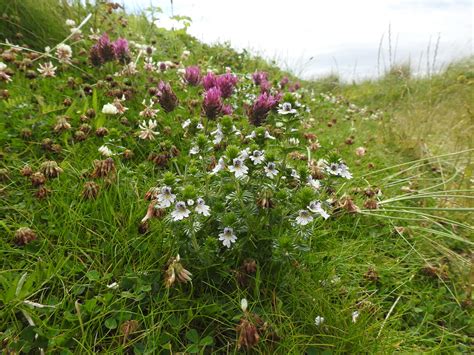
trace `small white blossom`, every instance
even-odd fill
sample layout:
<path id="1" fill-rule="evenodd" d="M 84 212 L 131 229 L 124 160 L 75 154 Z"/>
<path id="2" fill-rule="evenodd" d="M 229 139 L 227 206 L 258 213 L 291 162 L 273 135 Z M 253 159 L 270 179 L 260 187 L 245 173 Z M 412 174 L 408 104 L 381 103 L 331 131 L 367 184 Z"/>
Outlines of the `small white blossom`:
<path id="1" fill-rule="evenodd" d="M 271 136 L 271 134 L 267 131 L 265 131 L 265 135 L 264 136 L 266 139 L 270 139 L 274 140 L 277 139 L 273 136 Z"/>
<path id="2" fill-rule="evenodd" d="M 248 307 L 248 302 L 244 297 L 241 301 L 241 308 L 243 312 L 247 312 L 246 311 Z"/>
<path id="3" fill-rule="evenodd" d="M 210 216 L 210 208 L 209 206 L 205 204 L 205 202 L 202 198 L 198 198 L 196 202 L 195 212 L 199 214 L 201 214 L 205 216 Z"/>
<path id="4" fill-rule="evenodd" d="M 159 202 L 158 208 L 166 208 L 170 206 L 175 201 L 176 197 L 176 195 L 172 194 L 172 190 L 169 186 L 165 186 L 161 188 L 161 192 L 158 194 L 157 199 Z"/>
<path id="5" fill-rule="evenodd" d="M 113 155 L 113 153 L 107 146 L 103 145 L 102 146 L 98 148 L 98 151 L 104 156 L 109 157 Z"/>
<path id="6" fill-rule="evenodd" d="M 117 108 L 114 104 L 108 103 L 104 105 L 102 109 L 102 113 L 110 115 L 115 115 L 119 113 L 119 112 Z"/>
<path id="7" fill-rule="evenodd" d="M 200 152 L 200 148 L 196 145 L 195 145 L 190 149 L 189 154 L 195 155 L 199 153 Z"/>
<path id="8" fill-rule="evenodd" d="M 116 289 L 120 286 L 119 285 L 117 282 L 113 282 L 112 284 L 107 285 L 107 288 L 112 289 Z"/>
<path id="9" fill-rule="evenodd" d="M 329 218 L 330 215 L 325 211 L 323 209 L 320 201 L 311 201 L 309 205 L 307 207 L 311 212 L 319 214 L 325 219 Z"/>
<path id="10" fill-rule="evenodd" d="M 220 171 L 225 169 L 225 161 L 223 157 L 221 157 L 216 165 L 213 169 L 211 173 L 211 174 L 215 174 L 219 172 Z"/>
<path id="11" fill-rule="evenodd" d="M 298 217 L 296 219 L 296 223 L 300 225 L 306 225 L 314 220 L 313 219 L 312 215 L 306 210 L 300 210 L 299 213 Z"/>
<path id="12" fill-rule="evenodd" d="M 215 136 L 213 142 L 214 144 L 218 144 L 222 141 L 224 137 L 224 133 L 222 131 L 221 126 L 219 123 L 216 130 L 211 132 L 212 133 L 210 134 Z"/>
<path id="13" fill-rule="evenodd" d="M 72 50 L 70 46 L 63 43 L 59 44 L 56 48 L 56 57 L 58 58 L 59 62 L 66 64 L 70 64 L 70 61 L 72 57 Z"/>
<path id="14" fill-rule="evenodd" d="M 297 112 L 297 110 L 292 108 L 292 107 L 291 103 L 287 102 L 280 104 L 278 111 L 277 112 L 282 115 L 292 114 L 296 114 Z"/>
<path id="15" fill-rule="evenodd" d="M 248 167 L 245 166 L 243 160 L 238 158 L 234 158 L 236 159 L 233 159 L 233 165 L 229 166 L 229 171 L 234 173 L 236 178 L 241 178 L 246 176 L 248 172 Z"/>
<path id="16" fill-rule="evenodd" d="M 57 68 L 58 67 L 53 66 L 53 65 L 50 60 L 50 62 L 42 64 L 39 64 L 38 72 L 40 73 L 42 77 L 55 77 L 56 73 L 55 72 Z"/>
<path id="17" fill-rule="evenodd" d="M 254 150 L 252 154 L 249 158 L 253 161 L 254 165 L 258 165 L 263 163 L 264 161 L 264 151 Z"/>
<path id="18" fill-rule="evenodd" d="M 155 109 L 152 107 L 154 103 L 150 98 L 150 102 L 149 105 L 146 105 L 146 101 L 144 100 L 143 99 L 142 103 L 145 107 L 141 112 L 140 110 L 139 116 L 147 118 L 154 118 L 157 114 L 160 111 L 157 109 Z"/>
<path id="19" fill-rule="evenodd" d="M 70 27 L 72 27 L 76 26 L 76 22 L 75 21 L 71 19 L 67 19 L 65 22 L 66 25 Z"/>
<path id="20" fill-rule="evenodd" d="M 187 200 L 187 205 L 190 206 L 194 205 L 194 200 L 190 199 Z"/>
<path id="21" fill-rule="evenodd" d="M 10 75 L 5 72 L 6 68 L 7 70 L 7 65 L 5 63 L 1 62 L 0 63 L 0 79 L 3 80 L 7 82 L 11 82 L 12 80 Z"/>
<path id="22" fill-rule="evenodd" d="M 353 313 L 352 311 L 352 322 L 355 323 L 356 323 L 357 320 L 359 316 L 360 315 L 358 311 L 354 311 Z"/>
<path id="23" fill-rule="evenodd" d="M 222 241 L 223 245 L 229 248 L 231 247 L 231 243 L 235 243 L 237 239 L 236 235 L 234 233 L 232 228 L 230 227 L 225 227 L 223 233 L 220 233 L 219 236 L 219 240 Z"/>
<path id="24" fill-rule="evenodd" d="M 313 188 L 313 189 L 318 190 L 321 186 L 321 184 L 320 180 L 314 179 L 313 178 L 310 174 L 307 179 L 307 185 Z"/>
<path id="25" fill-rule="evenodd" d="M 150 120 L 152 119 L 148 120 L 148 124 L 146 121 L 142 121 L 139 125 L 139 127 L 141 130 L 139 134 L 139 138 L 146 140 L 154 140 L 156 135 L 160 134 L 159 133 L 159 132 L 153 130 L 157 127 L 157 123 L 156 120 Z"/>
<path id="26" fill-rule="evenodd" d="M 315 319 L 315 325 L 318 326 L 322 325 L 324 323 L 325 319 L 325 318 L 321 316 L 317 316 Z"/>
<path id="27" fill-rule="evenodd" d="M 290 139 L 288 140 L 291 145 L 298 145 L 300 142 L 298 138 L 290 137 L 292 138 L 288 138 Z"/>
<path id="28" fill-rule="evenodd" d="M 264 169 L 265 172 L 267 177 L 268 177 L 271 179 L 278 175 L 278 171 L 276 168 L 276 167 L 275 163 L 271 162 L 270 161 Z"/>
<path id="29" fill-rule="evenodd" d="M 182 124 L 182 128 L 185 129 L 191 124 L 191 119 L 189 119 L 185 120 Z"/>
<path id="30" fill-rule="evenodd" d="M 186 208 L 186 203 L 182 201 L 176 202 L 175 209 L 171 214 L 173 221 L 178 221 L 188 217 L 191 212 L 191 211 Z"/>

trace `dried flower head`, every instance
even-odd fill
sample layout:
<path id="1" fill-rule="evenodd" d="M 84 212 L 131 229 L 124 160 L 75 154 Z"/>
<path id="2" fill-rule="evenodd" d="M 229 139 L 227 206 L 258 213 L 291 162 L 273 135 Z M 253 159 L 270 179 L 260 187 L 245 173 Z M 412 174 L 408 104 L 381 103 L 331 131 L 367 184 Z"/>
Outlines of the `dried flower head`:
<path id="1" fill-rule="evenodd" d="M 64 131 L 68 130 L 71 128 L 71 124 L 67 121 L 70 119 L 69 116 L 63 115 L 57 117 L 56 123 L 54 127 L 54 132 L 58 133 Z"/>
<path id="2" fill-rule="evenodd" d="M 116 170 L 114 161 L 112 158 L 108 158 L 104 160 L 94 160 L 93 165 L 94 163 L 94 169 L 91 175 L 94 178 L 106 177 L 110 174 L 114 174 Z"/>
<path id="3" fill-rule="evenodd" d="M 46 182 L 46 178 L 43 173 L 39 172 L 36 172 L 32 174 L 30 178 L 33 186 L 37 187 L 42 185 Z"/>
<path id="4" fill-rule="evenodd" d="M 258 343 L 260 338 L 257 328 L 254 324 L 245 317 L 242 317 L 238 326 L 237 325 L 238 339 L 238 347 L 239 349 L 243 347 L 248 350 L 250 349 Z"/>
<path id="5" fill-rule="evenodd" d="M 15 232 L 14 239 L 15 244 L 20 245 L 25 245 L 37 239 L 37 235 L 34 231 L 27 227 L 21 227 Z"/>
<path id="6" fill-rule="evenodd" d="M 176 257 L 171 259 L 165 272 L 165 286 L 168 288 L 172 286 L 176 281 L 183 283 L 190 282 L 192 274 L 187 270 L 183 266 L 180 261 L 180 257 L 178 254 Z"/>
<path id="7" fill-rule="evenodd" d="M 82 194 L 81 194 L 84 199 L 94 199 L 98 196 L 99 190 L 99 185 L 96 183 L 92 181 L 88 181 L 84 183 Z"/>
<path id="8" fill-rule="evenodd" d="M 60 175 L 59 174 L 63 172 L 63 169 L 60 168 L 56 162 L 51 160 L 52 161 L 46 161 L 42 163 L 40 167 L 40 171 L 48 178 L 55 178 Z"/>

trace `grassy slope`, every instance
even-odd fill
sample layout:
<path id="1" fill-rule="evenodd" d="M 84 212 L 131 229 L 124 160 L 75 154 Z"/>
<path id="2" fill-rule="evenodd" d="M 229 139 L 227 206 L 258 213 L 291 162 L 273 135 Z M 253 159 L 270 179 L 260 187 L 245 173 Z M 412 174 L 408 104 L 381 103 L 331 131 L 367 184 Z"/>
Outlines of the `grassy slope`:
<path id="1" fill-rule="evenodd" d="M 68 134 L 54 138 L 65 147 L 63 154 L 47 156 L 61 161 L 66 175 L 51 183 L 52 195 L 43 202 L 32 197 L 33 189 L 17 172 L 26 162 L 36 167 L 45 157 L 37 142 L 50 135 L 49 130 L 55 119 L 54 114 L 38 114 L 38 92 L 50 106 L 42 109 L 74 115 L 74 125 L 79 125 L 76 110 L 83 111 L 84 101 L 77 100 L 69 110 L 61 106 L 65 97 L 75 97 L 76 91 L 65 85 L 68 72 L 53 81 L 37 81 L 39 88 L 30 88 L 30 81 L 18 74 L 9 89 L 12 99 L 1 104 L 3 165 L 10 173 L 1 196 L 5 218 L 0 248 L 2 291 L 9 294 L 0 312 L 0 335 L 2 339 L 20 339 L 27 346 L 37 346 L 21 312 L 22 307 L 18 300 L 27 297 L 46 304 L 60 304 L 57 310 L 37 309 L 31 311 L 42 335 L 37 342 L 49 339 L 48 347 L 57 351 L 68 348 L 80 353 L 91 351 L 120 351 L 124 349 L 113 323 L 135 318 L 140 324 L 138 336 L 125 346 L 151 351 L 170 346 L 174 352 L 186 349 L 192 342 L 184 335 L 191 329 L 214 338 L 214 351 L 234 351 L 240 298 L 247 297 L 253 310 L 270 324 L 280 339 L 261 341 L 258 350 L 262 352 L 295 353 L 329 350 L 351 352 L 426 351 L 468 351 L 472 331 L 468 311 L 460 305 L 469 297 L 469 244 L 455 239 L 469 237 L 469 230 L 455 224 L 469 218 L 453 211 L 417 210 L 438 206 L 456 207 L 460 198 L 450 198 L 457 193 L 440 193 L 442 199 L 434 197 L 390 203 L 382 217 L 369 216 L 378 211 L 366 211 L 358 215 L 339 215 L 317 227 L 310 252 L 300 253 L 282 269 L 263 261 L 248 289 L 237 287 L 232 271 L 214 267 L 218 260 L 209 255 L 189 262 L 195 279 L 205 282 L 166 291 L 161 286 L 161 270 L 168 257 L 166 243 L 156 241 L 159 231 L 144 236 L 137 233 L 137 223 L 146 208 L 141 196 L 163 173 L 141 159 L 147 152 L 132 140 L 127 141 L 139 157 L 130 162 L 120 162 L 118 182 L 102 192 L 100 200 L 86 202 L 76 199 L 82 187 L 82 172 L 88 168 L 102 139 L 93 136 L 82 144 L 72 143 Z M 382 200 L 402 195 L 400 188 L 409 184 L 417 190 L 444 183 L 452 172 L 449 157 L 429 159 L 398 166 L 417 157 L 406 147 L 419 147 L 419 136 L 411 129 L 401 130 L 406 124 L 408 113 L 417 112 L 417 125 L 440 135 L 446 133 L 446 129 L 436 129 L 426 112 L 440 112 L 433 105 L 433 86 L 438 92 L 436 104 L 451 108 L 449 112 L 458 119 L 465 119 L 464 105 L 442 100 L 447 89 L 452 97 L 464 100 L 469 93 L 469 70 L 462 69 L 467 82 L 449 80 L 451 72 L 430 81 L 409 82 L 410 90 L 404 91 L 405 84 L 382 81 L 337 90 L 356 103 L 385 110 L 384 120 L 363 120 L 360 114 L 348 114 L 345 103 L 333 104 L 318 98 L 311 104 L 315 121 L 312 128 L 321 141 L 321 157 L 325 152 L 338 151 L 352 168 L 356 178 L 343 188 L 349 192 L 351 188 L 380 187 L 384 194 Z M 282 75 L 260 61 L 240 56 L 225 47 L 208 48 L 184 36 L 162 32 L 152 34 L 158 43 L 158 58 L 177 58 L 185 46 L 193 51 L 189 62 L 221 68 L 230 66 L 239 73 L 251 72 L 257 67 L 269 70 L 273 79 Z M 12 232 L 26 222 L 39 231 L 39 241 L 22 249 L 12 246 L 10 240 Z M 28 143 L 20 139 L 19 132 L 24 127 L 40 127 Z M 18 299 L 11 295 L 24 271 L 29 276 Z M 125 129 L 117 122 L 108 122 L 108 128 L 117 136 Z M 368 148 L 368 154 L 360 159 L 353 152 L 359 144 Z M 123 292 L 107 290 L 106 285 L 119 279 Z M 323 327 L 316 327 L 313 320 L 317 314 L 327 318 Z M 179 90 L 178 95 L 183 102 L 197 95 Z M 358 308 L 361 314 L 356 324 L 351 323 L 351 313 Z M 421 271 L 429 264 L 440 268 L 431 274 Z M 134 114 L 141 109 L 136 99 L 129 107 Z M 74 305 L 77 299 L 83 304 L 79 318 Z M 364 197 L 354 191 L 356 202 L 362 206 Z M 393 227 L 404 225 L 407 230 L 399 235 Z M 353 134 L 355 145 L 346 145 L 345 140 Z M 99 96 L 98 109 L 109 99 Z M 173 73 L 166 73 L 164 79 L 177 80 Z M 368 270 L 375 270 L 379 278 L 370 277 Z M 459 149 L 450 145 L 440 153 Z M 431 170 L 442 166 L 444 175 Z M 447 278 L 438 277 L 442 268 L 447 274 Z M 454 179 L 461 187 L 467 179 Z M 440 223 L 440 217 L 450 219 L 449 223 Z M 389 219 L 389 210 L 396 210 Z"/>

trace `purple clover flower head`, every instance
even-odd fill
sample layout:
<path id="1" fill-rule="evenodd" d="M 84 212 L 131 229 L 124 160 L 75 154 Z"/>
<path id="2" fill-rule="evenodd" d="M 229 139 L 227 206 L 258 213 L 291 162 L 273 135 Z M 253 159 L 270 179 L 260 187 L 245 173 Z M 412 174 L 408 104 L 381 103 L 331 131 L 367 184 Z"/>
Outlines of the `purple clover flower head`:
<path id="1" fill-rule="evenodd" d="M 271 83 L 269 81 L 265 80 L 263 81 L 262 81 L 260 85 L 260 89 L 261 93 L 270 93 L 271 85 Z"/>
<path id="2" fill-rule="evenodd" d="M 114 50 L 115 56 L 119 62 L 123 64 L 127 64 L 130 60 L 130 54 L 128 41 L 124 38 L 118 38 L 112 45 Z"/>
<path id="3" fill-rule="evenodd" d="M 221 90 L 222 98 L 226 98 L 230 97 L 233 93 L 233 92 L 238 80 L 237 76 L 230 73 L 226 73 L 217 77 L 216 80 L 217 87 Z"/>
<path id="4" fill-rule="evenodd" d="M 222 103 L 222 95 L 220 89 L 216 87 L 213 87 L 205 92 L 204 97 L 203 104 L 202 109 L 203 107 L 203 112 L 207 118 L 211 119 L 215 119 L 218 115 L 222 113 L 223 106 Z"/>
<path id="5" fill-rule="evenodd" d="M 268 81 L 268 75 L 266 72 L 260 71 L 256 71 L 256 72 L 252 74 L 252 77 L 254 82 L 257 86 L 261 85 L 262 82 Z"/>
<path id="6" fill-rule="evenodd" d="M 294 83 L 295 84 L 289 86 L 288 90 L 291 92 L 294 92 L 301 88 L 301 86 L 299 82 L 298 82 Z"/>
<path id="7" fill-rule="evenodd" d="M 202 81 L 203 81 L 203 86 L 206 91 L 207 91 L 212 88 L 217 86 L 217 79 L 213 72 L 208 72 L 204 77 Z"/>
<path id="8" fill-rule="evenodd" d="M 280 81 L 280 86 L 282 89 L 286 87 L 285 86 L 289 83 L 289 78 L 286 76 L 284 76 Z"/>
<path id="9" fill-rule="evenodd" d="M 170 112 L 174 110 L 178 104 L 178 100 L 169 83 L 166 83 L 162 81 L 158 84 L 158 90 L 157 94 L 158 100 L 160 104 L 165 111 L 166 112 Z"/>
<path id="10" fill-rule="evenodd" d="M 185 69 L 185 72 L 184 79 L 187 84 L 192 86 L 196 86 L 200 84 L 201 80 L 201 75 L 200 68 L 197 66 L 190 66 Z"/>
<path id="11" fill-rule="evenodd" d="M 280 98 L 281 100 L 281 95 L 278 94 L 274 96 L 269 94 L 266 92 L 258 96 L 257 100 L 254 102 L 252 106 L 248 107 L 247 112 L 249 119 L 250 123 L 256 126 L 260 126 L 264 122 L 268 115 L 270 111 L 278 105 Z"/>
<path id="12" fill-rule="evenodd" d="M 221 113 L 224 115 L 231 115 L 233 112 L 232 106 L 230 105 L 223 105 L 221 109 Z"/>
<path id="13" fill-rule="evenodd" d="M 113 44 L 112 44 L 107 33 L 104 33 L 99 39 L 97 43 L 98 47 L 98 51 L 103 63 L 111 61 L 115 59 L 115 52 Z"/>

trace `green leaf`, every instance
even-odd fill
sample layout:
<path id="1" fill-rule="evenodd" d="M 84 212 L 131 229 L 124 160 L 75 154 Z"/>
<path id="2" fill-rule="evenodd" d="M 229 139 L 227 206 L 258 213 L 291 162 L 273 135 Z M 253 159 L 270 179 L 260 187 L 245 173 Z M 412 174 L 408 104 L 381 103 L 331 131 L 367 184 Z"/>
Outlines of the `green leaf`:
<path id="1" fill-rule="evenodd" d="M 214 342 L 213 337 L 209 336 L 207 336 L 200 340 L 199 345 L 204 346 L 210 346 L 214 344 Z"/>
<path id="2" fill-rule="evenodd" d="M 100 279 L 100 274 L 99 272 L 95 270 L 91 270 L 86 273 L 86 277 L 91 281 L 96 281 Z"/>
<path id="3" fill-rule="evenodd" d="M 186 338 L 192 342 L 193 343 L 198 344 L 199 342 L 199 337 L 198 332 L 194 329 L 190 329 L 186 334 Z"/>
<path id="4" fill-rule="evenodd" d="M 105 325 L 108 329 L 113 330 L 111 329 L 116 329 L 117 327 L 117 322 L 115 318 L 109 318 L 105 321 Z"/>

